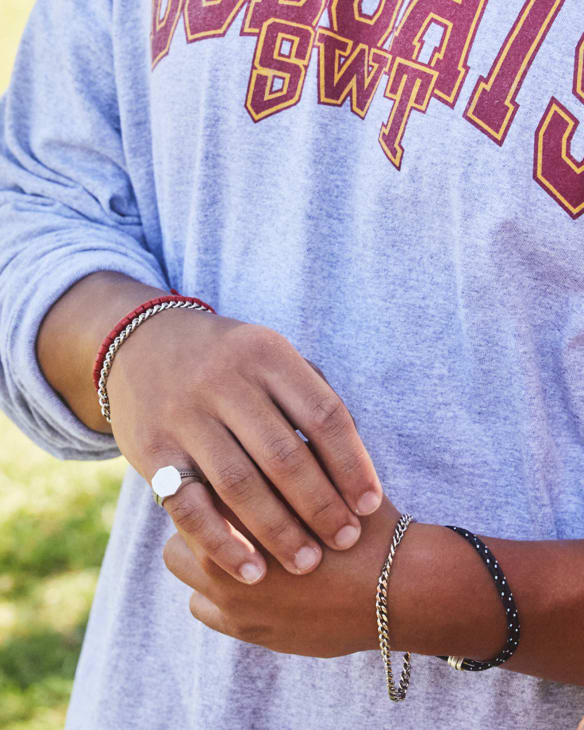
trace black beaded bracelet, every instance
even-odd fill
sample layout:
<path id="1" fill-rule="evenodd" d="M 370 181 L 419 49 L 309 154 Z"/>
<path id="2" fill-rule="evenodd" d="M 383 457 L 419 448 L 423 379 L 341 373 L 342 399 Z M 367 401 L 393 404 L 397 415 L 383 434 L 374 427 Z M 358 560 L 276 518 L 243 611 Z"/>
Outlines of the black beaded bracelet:
<path id="1" fill-rule="evenodd" d="M 505 576 L 498 562 L 485 544 L 473 534 L 462 528 L 448 525 L 447 527 L 455 532 L 465 539 L 476 548 L 478 554 L 484 562 L 497 586 L 498 592 L 506 613 L 508 638 L 503 650 L 494 658 L 485 662 L 459 657 L 453 657 L 439 656 L 438 658 L 447 661 L 454 669 L 469 671 L 483 671 L 502 664 L 510 658 L 517 648 L 520 638 L 520 630 L 519 617 L 512 593 Z"/>

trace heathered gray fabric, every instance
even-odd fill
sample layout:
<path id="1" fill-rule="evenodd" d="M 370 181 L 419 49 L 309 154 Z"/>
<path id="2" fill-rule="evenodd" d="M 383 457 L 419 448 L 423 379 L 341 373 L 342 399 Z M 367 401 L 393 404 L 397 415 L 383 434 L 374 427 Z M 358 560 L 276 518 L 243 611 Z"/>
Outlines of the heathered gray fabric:
<path id="1" fill-rule="evenodd" d="M 341 108 L 317 103 L 317 50 L 313 51 L 300 103 L 254 124 L 244 106 L 257 36 L 240 36 L 244 7 L 225 36 L 187 44 L 181 19 L 167 57 L 150 70 L 151 0 L 40 0 L 24 38 L 11 88 L 0 104 L 0 396 L 3 408 L 34 441 L 61 458 L 107 458 L 117 453 L 115 442 L 80 425 L 45 382 L 36 362 L 33 343 L 45 312 L 71 284 L 95 269 L 119 270 L 145 282 L 202 296 L 222 314 L 268 325 L 286 335 L 304 355 L 319 365 L 350 408 L 391 500 L 423 521 L 460 524 L 478 533 L 514 539 L 584 538 L 584 268 L 582 220 L 571 217 L 533 178 L 534 137 L 552 95 L 581 119 L 584 107 L 574 92 L 574 55 L 584 27 L 581 0 L 565 0 L 519 91 L 519 108 L 503 144 L 499 146 L 462 117 L 478 77 L 487 74 L 523 4 L 523 0 L 489 0 L 468 59 L 470 70 L 454 110 L 434 97 L 425 113 L 413 110 L 404 135 L 401 171 L 390 162 L 376 139 L 392 108 L 382 80 L 364 120 L 351 113 L 349 98 Z M 389 704 L 377 651 L 329 660 L 280 655 L 218 635 L 195 622 L 187 609 L 190 590 L 167 572 L 160 554 L 174 528 L 136 472 L 127 471 L 77 672 L 66 730 L 196 729 L 315 730 L 451 728 L 557 730 L 575 727 L 584 712 L 584 690 L 497 670 L 474 675 L 457 673 L 433 657 L 415 657 L 408 701 Z M 579 131 L 571 142 L 573 158 L 581 160 L 584 147 Z"/>

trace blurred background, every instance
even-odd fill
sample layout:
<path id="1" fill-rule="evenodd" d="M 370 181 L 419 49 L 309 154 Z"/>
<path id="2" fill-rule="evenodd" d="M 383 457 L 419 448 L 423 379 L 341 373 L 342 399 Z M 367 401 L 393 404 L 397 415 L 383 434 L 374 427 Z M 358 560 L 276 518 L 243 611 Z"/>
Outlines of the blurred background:
<path id="1" fill-rule="evenodd" d="M 111 526 L 124 465 L 123 459 L 96 463 L 60 462 L 38 449 L 0 412 L 0 729 L 5 730 L 62 730 L 76 665 L 101 562 Z M 0 0 L 0 96 L 7 86 L 19 39 L 35 0 Z"/>

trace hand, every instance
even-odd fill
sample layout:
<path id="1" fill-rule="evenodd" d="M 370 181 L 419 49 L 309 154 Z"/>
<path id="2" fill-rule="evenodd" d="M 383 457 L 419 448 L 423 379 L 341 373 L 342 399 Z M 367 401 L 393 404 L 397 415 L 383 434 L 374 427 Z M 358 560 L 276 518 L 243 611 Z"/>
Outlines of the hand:
<path id="1" fill-rule="evenodd" d="M 285 338 L 266 328 L 200 312 L 177 310 L 162 313 L 136 330 L 116 355 L 108 383 L 113 433 L 124 456 L 150 482 L 158 468 L 169 465 L 199 472 L 202 478 L 186 480 L 178 493 L 163 502 L 188 547 L 211 560 L 236 579 L 253 584 L 264 577 L 267 563 L 259 548 L 218 512 L 213 501 L 215 494 L 233 511 L 258 542 L 291 573 L 306 574 L 317 566 L 323 554 L 317 538 L 332 549 L 348 549 L 358 540 L 361 528 L 357 516 L 374 512 L 381 500 L 381 486 L 369 456 L 341 399 Z M 310 447 L 295 433 L 297 428 L 310 440 Z"/>
<path id="2" fill-rule="evenodd" d="M 167 543 L 164 550 L 164 561 L 171 572 L 195 590 L 190 601 L 190 608 L 193 616 L 215 630 L 242 640 L 261 645 L 274 651 L 320 657 L 329 657 L 378 648 L 375 602 L 377 581 L 400 513 L 385 498 L 382 507 L 374 515 L 363 520 L 363 534 L 358 544 L 348 552 L 342 553 L 326 550 L 319 571 L 301 577 L 291 576 L 270 559 L 268 575 L 259 585 L 246 586 L 235 581 L 202 553 L 194 556 L 178 532 Z"/>

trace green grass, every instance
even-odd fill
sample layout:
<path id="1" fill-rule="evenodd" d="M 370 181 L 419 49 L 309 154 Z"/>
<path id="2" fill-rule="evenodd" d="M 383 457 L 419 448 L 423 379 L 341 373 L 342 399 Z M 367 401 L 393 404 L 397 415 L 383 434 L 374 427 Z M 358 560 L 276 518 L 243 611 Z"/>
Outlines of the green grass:
<path id="1" fill-rule="evenodd" d="M 0 608 L 0 726 L 5 730 L 56 730 L 63 725 L 74 673 L 101 562 L 111 526 L 124 463 L 122 459 L 96 463 L 60 462 L 38 449 L 4 417 L 0 416 Z"/>
<path id="2" fill-rule="evenodd" d="M 97 463 L 60 462 L 41 451 L 24 436 L 0 412 L 0 727 L 4 730 L 62 730 L 74 673 L 101 562 L 111 526 L 124 463 L 121 459 Z M 14 56 L 33 0 L 0 0 L 0 94 L 8 83 Z"/>

